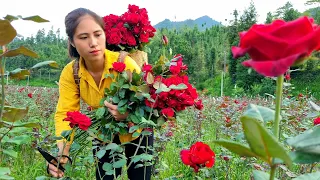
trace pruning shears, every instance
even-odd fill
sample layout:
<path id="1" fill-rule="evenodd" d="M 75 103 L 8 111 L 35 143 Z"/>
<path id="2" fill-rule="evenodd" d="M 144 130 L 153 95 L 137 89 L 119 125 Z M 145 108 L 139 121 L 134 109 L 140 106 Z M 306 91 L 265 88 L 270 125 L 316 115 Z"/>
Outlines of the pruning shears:
<path id="1" fill-rule="evenodd" d="M 39 147 L 37 147 L 37 149 L 40 153 L 46 160 L 49 163 L 53 165 L 63 172 L 65 171 L 65 168 L 61 165 L 63 164 L 59 163 L 58 162 L 57 158 L 53 156 L 41 148 Z M 61 157 L 65 157 L 68 158 L 69 161 L 72 165 L 72 161 L 70 157 L 66 155 L 61 155 Z M 49 164 L 47 167 L 47 171 L 49 174 Z M 57 165 L 59 164 L 59 166 Z"/>

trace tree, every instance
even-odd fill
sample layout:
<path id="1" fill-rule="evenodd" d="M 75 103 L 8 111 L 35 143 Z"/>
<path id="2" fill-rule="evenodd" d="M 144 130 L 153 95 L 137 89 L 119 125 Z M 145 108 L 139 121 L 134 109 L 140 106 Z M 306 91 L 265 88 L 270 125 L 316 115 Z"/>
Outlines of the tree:
<path id="1" fill-rule="evenodd" d="M 300 15 L 301 17 L 301 13 L 298 10 L 294 9 L 292 4 L 289 2 L 288 1 L 285 5 L 277 9 L 275 17 L 278 18 L 282 19 L 286 21 L 291 21 L 297 19 Z"/>
<path id="2" fill-rule="evenodd" d="M 271 12 L 268 12 L 267 15 L 265 23 L 268 24 L 270 24 L 274 19 L 274 17 Z"/>

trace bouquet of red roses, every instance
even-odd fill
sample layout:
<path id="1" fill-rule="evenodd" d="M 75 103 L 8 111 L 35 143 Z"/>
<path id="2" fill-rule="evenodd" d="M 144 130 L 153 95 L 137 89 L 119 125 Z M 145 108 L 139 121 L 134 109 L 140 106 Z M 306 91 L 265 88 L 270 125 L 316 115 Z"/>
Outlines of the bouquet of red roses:
<path id="1" fill-rule="evenodd" d="M 143 50 L 144 46 L 149 42 L 149 39 L 153 37 L 156 31 L 156 30 L 150 23 L 147 10 L 144 8 L 140 8 L 135 5 L 128 5 L 128 11 L 121 15 L 120 16 L 112 14 L 103 17 L 105 24 L 105 30 L 107 45 L 107 49 L 115 51 L 119 51 L 121 50 L 129 52 L 136 50 Z"/>
<path id="2" fill-rule="evenodd" d="M 186 109 L 187 107 L 191 107 L 193 106 L 197 109 L 201 110 L 203 107 L 202 100 L 199 99 L 196 89 L 189 83 L 189 79 L 186 73 L 187 67 L 183 62 L 183 56 L 179 54 L 175 56 L 171 60 L 167 60 L 162 56 L 158 62 L 156 62 L 154 66 L 150 65 L 144 65 L 142 70 L 144 74 L 143 73 L 143 78 L 148 86 L 150 98 L 145 99 L 145 103 L 148 107 L 152 108 L 159 112 L 158 125 L 159 121 L 175 119 L 176 113 Z"/>

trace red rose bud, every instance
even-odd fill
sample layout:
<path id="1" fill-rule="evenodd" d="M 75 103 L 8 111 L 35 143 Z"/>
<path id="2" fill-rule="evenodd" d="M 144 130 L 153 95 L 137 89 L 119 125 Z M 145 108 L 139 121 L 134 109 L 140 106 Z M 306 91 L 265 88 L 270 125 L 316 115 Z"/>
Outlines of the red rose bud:
<path id="1" fill-rule="evenodd" d="M 26 88 L 22 88 L 17 91 L 21 93 L 21 92 Z"/>
<path id="2" fill-rule="evenodd" d="M 167 36 L 163 35 L 162 38 L 163 45 L 167 46 L 168 44 L 168 40 Z"/>
<path id="3" fill-rule="evenodd" d="M 291 79 L 290 74 L 286 74 L 285 77 L 286 80 L 289 81 Z"/>
<path id="4" fill-rule="evenodd" d="M 257 24 L 254 25 L 247 31 L 239 33 L 240 39 L 239 47 L 233 46 L 232 49 L 233 57 L 238 58 L 248 53 L 251 58 L 242 63 L 244 66 L 253 68 L 257 72 L 262 75 L 270 77 L 276 77 L 283 74 L 292 66 L 301 62 L 313 52 L 320 49 L 320 26 L 313 23 L 313 19 L 305 16 L 292 21 L 288 22 L 279 19 L 274 21 L 270 24 L 263 25 Z"/>
<path id="5" fill-rule="evenodd" d="M 320 117 L 318 117 L 314 119 L 314 125 L 316 125 L 320 124 Z"/>
<path id="6" fill-rule="evenodd" d="M 28 93 L 28 97 L 31 98 L 33 97 L 33 94 L 32 93 Z"/>
<path id="7" fill-rule="evenodd" d="M 152 65 L 144 63 L 143 67 L 142 68 L 142 72 L 152 72 Z"/>
<path id="8" fill-rule="evenodd" d="M 120 73 L 124 71 L 126 66 L 123 62 L 114 62 L 112 65 L 114 70 Z"/>

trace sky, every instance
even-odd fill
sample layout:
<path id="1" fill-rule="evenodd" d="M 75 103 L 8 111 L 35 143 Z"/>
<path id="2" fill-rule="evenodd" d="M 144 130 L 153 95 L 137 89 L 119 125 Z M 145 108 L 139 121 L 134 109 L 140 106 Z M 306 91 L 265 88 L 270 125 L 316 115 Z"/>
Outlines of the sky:
<path id="1" fill-rule="evenodd" d="M 95 12 L 101 16 L 112 14 L 120 15 L 125 12 L 126 12 L 129 4 L 134 4 L 142 8 L 146 8 L 152 25 L 154 25 L 166 19 L 170 19 L 172 21 L 182 21 L 188 19 L 195 19 L 205 15 L 207 15 L 213 19 L 223 23 L 225 23 L 225 19 L 229 20 L 233 18 L 231 13 L 236 9 L 241 12 L 250 5 L 250 0 L 183 0 L 156 0 L 116 0 L 112 1 L 106 0 L 59 0 L 55 1 L 37 0 L 6 0 L 1 3 L 0 10 L 0 17 L 4 17 L 8 14 L 13 15 L 20 15 L 23 17 L 38 15 L 50 21 L 46 23 L 36 23 L 29 21 L 21 21 L 23 20 L 14 21 L 12 24 L 20 35 L 27 37 L 36 34 L 38 30 L 44 28 L 48 32 L 52 27 L 55 32 L 59 28 L 62 36 L 65 37 L 64 18 L 72 10 L 80 7 L 87 8 Z M 263 23 L 266 18 L 266 13 L 276 11 L 276 9 L 284 5 L 288 0 L 253 0 L 259 16 L 258 19 L 258 23 Z M 307 1 L 305 0 L 289 0 L 293 4 L 294 8 L 299 10 L 301 12 L 310 7 L 303 4 Z"/>

